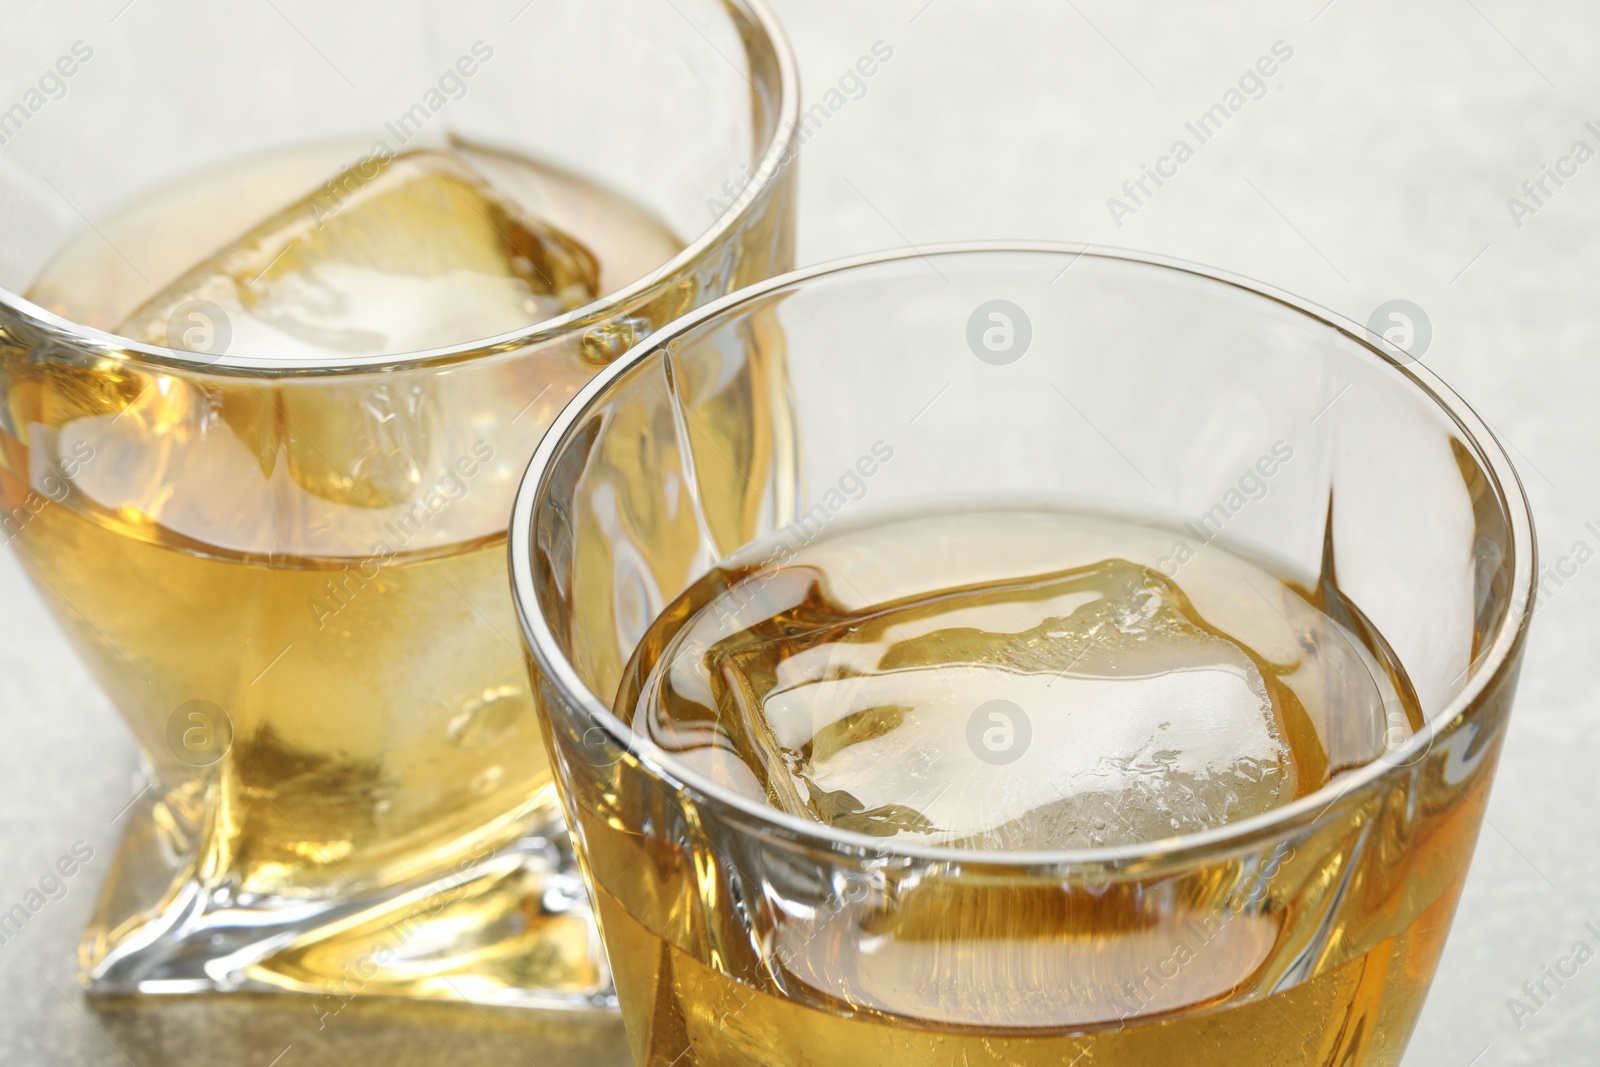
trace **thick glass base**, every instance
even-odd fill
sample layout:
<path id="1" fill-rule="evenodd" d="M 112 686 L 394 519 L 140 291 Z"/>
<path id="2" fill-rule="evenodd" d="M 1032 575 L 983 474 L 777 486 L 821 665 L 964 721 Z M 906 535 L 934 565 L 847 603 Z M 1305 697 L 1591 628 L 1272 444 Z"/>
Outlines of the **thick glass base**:
<path id="1" fill-rule="evenodd" d="M 200 860 L 180 843 L 169 807 L 154 786 L 141 794 L 125 816 L 128 827 L 80 951 L 80 980 L 90 993 L 107 995 L 282 991 L 318 995 L 330 1015 L 358 996 L 412 997 L 544 1009 L 608 1012 L 616 1009 L 610 974 L 564 824 L 548 807 L 529 817 L 514 840 L 442 876 L 385 889 L 329 899 L 235 894 L 228 886 L 212 888 L 196 875 Z"/>

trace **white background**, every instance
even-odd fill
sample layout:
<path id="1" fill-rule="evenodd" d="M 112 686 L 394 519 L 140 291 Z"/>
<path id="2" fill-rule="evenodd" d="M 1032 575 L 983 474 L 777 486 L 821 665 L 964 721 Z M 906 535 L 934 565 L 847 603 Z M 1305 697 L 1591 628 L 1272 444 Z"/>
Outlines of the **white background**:
<path id="1" fill-rule="evenodd" d="M 1406 298 L 1427 310 L 1434 336 L 1424 360 L 1483 414 L 1506 442 L 1534 503 L 1545 564 L 1554 564 L 1581 540 L 1600 550 L 1600 478 L 1596 477 L 1600 252 L 1600 159 L 1589 163 L 1518 227 L 1506 201 L 1581 138 L 1600 149 L 1585 120 L 1600 122 L 1600 8 L 1573 0 L 1363 0 L 1117 4 L 1099 0 L 775 0 L 801 57 L 806 103 L 814 102 L 881 39 L 895 54 L 806 144 L 802 162 L 800 263 L 889 246 L 984 238 L 1050 238 L 1135 247 L 1202 261 L 1281 286 L 1360 321 L 1387 299 Z M 1600 919 L 1600 611 L 1600 565 L 1585 564 L 1539 609 L 1501 772 L 1449 945 L 1406 1062 L 1409 1067 L 1600 1063 L 1600 960 L 1592 961 L 1519 1027 L 1507 1001 L 1581 940 L 1600 947 L 1583 923 Z M 598 1063 L 605 1055 L 577 1048 L 594 1035 L 617 1057 L 616 1035 L 574 1033 L 522 1018 L 357 1005 L 323 1030 L 301 1005 L 227 1003 L 89 1012 L 71 983 L 73 946 L 93 900 L 85 882 L 0 949 L 0 1064 L 241 1063 L 315 1063 Z M 88 879 L 103 878 L 133 763 L 131 745 L 4 549 L 0 553 L 0 901 L 14 901 L 73 840 L 97 844 Z M 1116 227 L 1105 203 L 1184 131 L 1278 40 L 1294 49 L 1262 99 L 1250 101 L 1153 199 Z"/>

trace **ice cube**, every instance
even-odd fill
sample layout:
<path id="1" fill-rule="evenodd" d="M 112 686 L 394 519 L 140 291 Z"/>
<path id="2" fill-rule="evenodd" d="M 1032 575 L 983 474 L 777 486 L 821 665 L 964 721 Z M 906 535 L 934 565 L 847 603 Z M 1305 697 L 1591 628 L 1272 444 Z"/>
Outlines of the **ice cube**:
<path id="1" fill-rule="evenodd" d="M 133 313 L 117 332 L 145 342 L 217 353 L 223 336 L 228 354 L 325 362 L 443 347 L 522 328 L 587 303 L 599 295 L 599 264 L 581 243 L 519 209 L 452 152 L 420 150 L 352 166 L 305 199 L 282 210 L 176 280 Z M 219 414 L 269 472 L 281 450 L 298 486 L 330 501 L 364 507 L 390 507 L 412 496 L 428 458 L 435 407 L 427 388 L 399 380 L 320 380 L 273 385 L 219 383 Z"/>
<path id="2" fill-rule="evenodd" d="M 209 300 L 227 315 L 233 354 L 320 360 L 410 352 L 470 341 L 530 325 L 596 298 L 599 264 L 577 240 L 530 216 L 501 196 L 454 152 L 419 150 L 353 165 L 306 198 L 280 211 L 176 280 L 131 315 L 118 331 L 137 340 L 168 345 L 174 316 L 189 301 Z"/>
<path id="3" fill-rule="evenodd" d="M 739 634 L 709 648 L 705 660 L 718 706 L 743 716 L 743 736 L 767 768 L 769 795 L 790 811 L 862 833 L 972 848 L 1045 849 L 1127 845 L 1203 830 L 1268 810 L 1293 795 L 1291 756 L 1261 668 L 1244 649 L 1200 620 L 1176 586 L 1156 572 L 1118 559 L 1092 566 L 970 590 L 940 591 L 803 627 L 792 613 L 775 670 L 772 635 Z"/>

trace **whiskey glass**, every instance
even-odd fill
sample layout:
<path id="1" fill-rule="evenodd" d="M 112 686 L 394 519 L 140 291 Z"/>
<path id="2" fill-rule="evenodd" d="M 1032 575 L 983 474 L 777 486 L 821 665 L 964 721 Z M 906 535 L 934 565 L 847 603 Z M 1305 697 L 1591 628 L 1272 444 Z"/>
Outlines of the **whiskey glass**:
<path id="1" fill-rule="evenodd" d="M 503 537 L 516 480 L 551 419 L 583 383 L 634 343 L 695 307 L 792 266 L 797 99 L 795 62 L 763 0 L 547 0 L 226 6 L 180 0 L 87 15 L 60 6 L 15 12 L 5 40 L 0 141 L 0 526 L 52 615 L 137 739 L 143 772 L 119 825 L 124 837 L 81 947 L 81 980 L 93 994 L 291 991 L 321 995 L 332 1013 L 354 995 L 428 997 L 531 1007 L 614 1010 L 610 978 L 570 850 L 536 722 L 507 586 Z M 310 194 L 310 234 L 348 233 L 355 187 L 330 180 L 346 164 L 372 174 L 407 150 L 467 144 L 538 163 L 565 228 L 606 238 L 618 202 L 658 222 L 674 243 L 656 258 L 624 269 L 599 256 L 593 289 L 531 323 L 471 327 L 462 337 L 358 354 L 250 342 L 244 321 L 205 299 L 177 306 L 156 339 L 117 333 L 126 310 L 274 210 Z M 501 232 L 510 224 L 463 195 L 453 218 Z M 409 288 L 390 303 L 395 321 L 415 317 Z"/>
<path id="2" fill-rule="evenodd" d="M 649 338 L 584 388 L 537 449 L 515 503 L 510 534 L 514 594 L 558 783 L 611 961 L 636 1063 L 717 1065 L 838 1063 L 1397 1064 L 1418 1016 L 1464 882 L 1507 724 L 1536 574 L 1531 516 L 1512 465 L 1483 422 L 1425 366 L 1358 325 L 1253 281 L 1157 256 L 1061 244 L 988 244 L 895 251 L 801 270 L 728 296 Z M 1277 559 L 1307 592 L 1336 584 L 1387 641 L 1413 684 L 1425 721 L 1382 738 L 1380 755 L 1297 800 L 1233 822 L 1131 845 L 1033 852 L 907 844 L 797 816 L 728 786 L 730 778 L 658 745 L 617 691 L 646 627 L 717 562 L 780 532 L 804 543 L 822 524 L 1016 498 L 1203 523 L 1276 440 L 1293 447 L 1265 493 L 1226 510 L 1225 542 Z M 752 418 L 702 386 L 759 365 L 768 381 L 757 416 L 773 443 L 760 456 L 713 448 L 716 427 Z"/>

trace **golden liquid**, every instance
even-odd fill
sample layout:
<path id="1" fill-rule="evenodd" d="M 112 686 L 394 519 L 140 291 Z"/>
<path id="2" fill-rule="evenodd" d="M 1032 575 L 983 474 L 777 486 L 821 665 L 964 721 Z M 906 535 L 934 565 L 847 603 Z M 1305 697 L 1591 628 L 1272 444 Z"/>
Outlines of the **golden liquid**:
<path id="1" fill-rule="evenodd" d="M 825 1008 L 751 987 L 707 966 L 701 954 L 684 952 L 643 925 L 630 910 L 605 891 L 593 895 L 637 1062 L 655 1067 L 674 1063 L 721 1067 L 793 1067 L 854 1062 L 897 1067 L 1001 1063 L 1011 1067 L 1059 1067 L 1077 1062 L 1126 1067 L 1236 1067 L 1240 1064 L 1333 1067 L 1399 1064 L 1436 967 L 1458 898 L 1467 855 L 1452 851 L 1431 858 L 1460 864 L 1463 873 L 1428 906 L 1408 912 L 1408 928 L 1364 954 L 1282 993 L 1235 1004 L 1204 1004 L 1155 1018 L 1114 1021 L 1102 1027 L 1053 1031 L 949 1026 L 902 1011 L 891 1014 L 853 1003 L 848 996 Z M 1047 920 L 1046 916 L 1088 901 L 1058 901 L 1047 910 L 1041 901 L 1014 898 L 987 902 L 986 911 L 1016 910 L 1015 924 L 1031 940 L 1058 939 L 1088 946 L 1138 924 L 1135 909 L 1104 913 L 1089 925 Z M 926 936 L 935 945 L 982 935 L 978 923 L 953 931 L 946 911 Z M 909 984 L 928 980 L 922 972 L 903 975 Z M 1464 844 L 1469 853 L 1477 831 L 1473 825 Z M 896 936 L 913 936 L 920 931 L 897 927 Z"/>
<path id="2" fill-rule="evenodd" d="M 806 895 L 800 854 L 755 874 L 770 889 L 730 891 L 715 872 L 739 861 L 714 844 L 685 871 L 679 843 L 637 831 L 635 813 L 579 810 L 584 854 L 637 1061 L 647 1064 L 1388 1064 L 1397 1063 L 1433 972 L 1475 835 L 1483 777 L 1391 841 L 1396 808 L 1356 805 L 1298 849 L 1276 850 L 1265 865 L 1227 854 L 1178 877 L 1043 878 L 983 865 L 1001 849 L 1129 848 L 1229 823 L 1313 792 L 1407 740 L 1422 720 L 1408 681 L 1378 636 L 1327 582 L 1310 589 L 1212 543 L 1172 568 L 1177 531 L 1097 515 L 1024 510 L 927 514 L 753 546 L 694 585 L 661 616 L 636 653 L 615 703 L 619 716 L 704 777 L 795 816 L 880 838 L 886 846 L 944 844 L 970 851 L 971 864 L 932 866 L 886 890 Z M 983 712 L 999 699 L 1032 723 L 1021 753 L 986 749 Z"/>
<path id="3" fill-rule="evenodd" d="M 527 886 L 484 863 L 490 852 L 557 814 L 507 586 L 503 522 L 517 475 L 548 419 L 599 367 L 562 353 L 435 381 L 423 375 L 287 380 L 159 373 L 112 357 L 93 363 L 31 359 L 4 363 L 8 434 L 0 434 L 0 519 L 47 604 L 131 727 L 160 777 L 157 830 L 194 858 L 193 880 L 237 898 L 355 898 L 463 871 L 478 880 L 458 893 L 404 904 L 400 926 L 437 921 L 446 935 L 406 934 L 420 958 L 364 985 L 429 993 L 440 974 L 514 986 L 585 989 L 598 981 L 582 916 L 541 918 Z M 192 177 L 107 221 L 56 257 L 29 296 L 63 315 L 166 345 L 174 306 L 203 297 L 232 319 L 231 355 L 339 358 L 460 342 L 542 320 L 633 281 L 672 257 L 682 245 L 641 208 L 532 161 L 450 147 L 337 170 L 355 154 L 341 146 L 283 154 Z M 314 990 L 393 933 L 397 915 L 369 916 L 320 945 L 292 947 L 255 977 Z M 401 303 L 437 310 L 467 306 L 479 316 L 409 314 Z M 127 929 L 98 933 L 114 944 Z"/>

